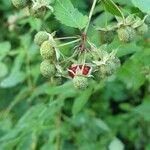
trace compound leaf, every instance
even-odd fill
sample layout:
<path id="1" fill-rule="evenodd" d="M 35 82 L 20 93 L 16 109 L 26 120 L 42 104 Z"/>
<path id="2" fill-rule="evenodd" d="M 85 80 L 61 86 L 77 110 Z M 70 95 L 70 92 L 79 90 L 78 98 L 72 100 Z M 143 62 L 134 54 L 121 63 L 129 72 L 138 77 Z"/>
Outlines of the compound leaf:
<path id="1" fill-rule="evenodd" d="M 84 28 L 86 25 L 88 21 L 88 17 L 83 15 L 82 13 L 81 13 L 75 8 L 74 7 L 70 1 L 71 0 L 57 0 L 55 6 L 54 5 L 55 12 L 56 13 L 54 13 L 56 17 L 61 23 L 66 25 L 67 26 L 68 26 L 80 29 L 80 30 Z"/>

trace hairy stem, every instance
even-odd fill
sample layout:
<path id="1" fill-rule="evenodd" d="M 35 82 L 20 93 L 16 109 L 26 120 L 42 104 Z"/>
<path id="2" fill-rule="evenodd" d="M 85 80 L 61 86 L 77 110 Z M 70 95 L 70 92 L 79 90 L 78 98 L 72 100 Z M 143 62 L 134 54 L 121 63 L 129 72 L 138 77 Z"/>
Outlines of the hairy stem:
<path id="1" fill-rule="evenodd" d="M 69 36 L 71 37 L 66 37 L 54 38 L 57 40 L 61 40 L 72 39 L 76 39 L 80 37 L 74 36 Z"/>
<path id="2" fill-rule="evenodd" d="M 82 39 L 78 39 L 76 40 L 62 44 L 58 45 L 58 47 L 61 47 L 72 44 L 80 41 Z"/>
<path id="3" fill-rule="evenodd" d="M 97 0 L 93 0 L 93 3 L 89 14 L 89 18 L 88 23 L 84 31 L 84 32 L 86 35 L 90 24 L 93 13 L 97 2 Z"/>

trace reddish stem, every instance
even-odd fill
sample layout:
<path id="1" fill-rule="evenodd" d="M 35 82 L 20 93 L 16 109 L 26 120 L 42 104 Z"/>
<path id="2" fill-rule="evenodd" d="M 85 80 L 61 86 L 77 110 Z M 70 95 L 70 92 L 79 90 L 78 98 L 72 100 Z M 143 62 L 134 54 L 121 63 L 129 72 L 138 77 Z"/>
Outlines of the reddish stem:
<path id="1" fill-rule="evenodd" d="M 81 35 L 81 42 L 79 48 L 79 49 L 81 53 L 85 51 L 86 49 L 86 43 L 87 35 L 83 32 Z"/>

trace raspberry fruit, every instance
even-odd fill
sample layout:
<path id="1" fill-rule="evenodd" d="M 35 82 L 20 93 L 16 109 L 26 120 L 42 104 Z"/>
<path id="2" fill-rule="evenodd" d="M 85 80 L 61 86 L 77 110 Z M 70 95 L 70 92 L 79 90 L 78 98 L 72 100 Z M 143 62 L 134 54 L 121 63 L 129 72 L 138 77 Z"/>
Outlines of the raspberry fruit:
<path id="1" fill-rule="evenodd" d="M 144 23 L 142 25 L 137 28 L 137 34 L 139 35 L 143 35 L 147 33 L 148 31 L 148 25 Z"/>
<path id="2" fill-rule="evenodd" d="M 12 4 L 17 8 L 21 8 L 19 9 L 26 7 L 28 3 L 28 0 L 12 0 Z"/>
<path id="3" fill-rule="evenodd" d="M 86 76 L 90 73 L 90 69 L 91 69 L 89 66 L 85 65 L 77 65 L 73 66 L 68 69 L 68 73 L 70 77 L 74 78 L 75 75 L 81 75 Z"/>
<path id="4" fill-rule="evenodd" d="M 118 34 L 119 40 L 123 42 L 130 42 L 134 40 L 136 36 L 136 32 L 135 31 L 132 27 L 126 26 L 127 27 L 122 27 L 117 30 Z"/>
<path id="5" fill-rule="evenodd" d="M 40 70 L 42 75 L 47 78 L 53 77 L 56 73 L 56 68 L 54 64 L 51 64 L 49 60 L 45 60 L 41 63 L 40 68 Z"/>
<path id="6" fill-rule="evenodd" d="M 40 45 L 45 41 L 47 41 L 49 38 L 48 34 L 46 34 L 48 33 L 44 31 L 40 31 L 35 35 L 34 40 L 35 44 Z"/>
<path id="7" fill-rule="evenodd" d="M 44 41 L 46 42 L 42 42 L 44 43 L 42 44 L 40 49 L 40 53 L 43 59 L 48 59 L 56 57 L 55 56 L 55 51 L 53 47 L 52 46 L 49 41 Z"/>
<path id="8" fill-rule="evenodd" d="M 85 90 L 88 86 L 88 81 L 86 77 L 80 76 L 75 76 L 73 80 L 74 87 L 78 89 Z"/>

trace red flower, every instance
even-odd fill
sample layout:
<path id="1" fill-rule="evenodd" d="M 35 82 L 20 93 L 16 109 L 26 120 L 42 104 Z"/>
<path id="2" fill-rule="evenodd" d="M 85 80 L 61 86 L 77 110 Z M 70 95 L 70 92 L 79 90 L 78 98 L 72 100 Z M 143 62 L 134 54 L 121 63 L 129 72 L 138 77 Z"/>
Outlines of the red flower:
<path id="1" fill-rule="evenodd" d="M 85 65 L 74 65 L 76 66 L 72 66 L 68 69 L 68 73 L 70 77 L 75 78 L 73 77 L 77 74 L 80 74 L 85 76 L 89 74 L 91 68 L 89 66 Z"/>

